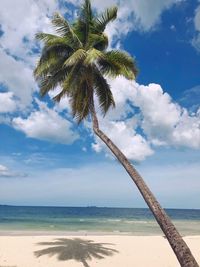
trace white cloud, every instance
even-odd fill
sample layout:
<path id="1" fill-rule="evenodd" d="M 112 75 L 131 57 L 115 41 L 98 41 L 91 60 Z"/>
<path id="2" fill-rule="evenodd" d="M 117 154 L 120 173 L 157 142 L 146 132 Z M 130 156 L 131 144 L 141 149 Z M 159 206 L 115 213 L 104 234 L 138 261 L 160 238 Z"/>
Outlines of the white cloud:
<path id="1" fill-rule="evenodd" d="M 26 177 L 27 175 L 27 174 L 19 172 L 14 172 L 9 170 L 6 166 L 2 165 L 0 165 L 0 178 L 5 178 L 20 177 Z"/>
<path id="2" fill-rule="evenodd" d="M 149 156 L 153 154 L 153 152 L 145 138 L 139 134 L 138 135 L 134 129 L 134 124 L 132 120 L 120 121 L 116 121 L 100 120 L 100 127 L 109 137 L 122 151 L 129 159 L 136 161 L 140 161 L 144 160 L 147 156 Z M 100 152 L 103 148 L 108 154 L 108 151 L 104 144 L 101 142 L 99 138 L 95 138 L 96 142 L 92 145 L 93 149 L 97 152 Z"/>
<path id="3" fill-rule="evenodd" d="M 182 147 L 186 147 L 198 149 L 200 148 L 200 113 L 198 110 L 190 115 L 189 111 L 185 108 L 181 107 L 178 103 L 173 102 L 169 94 L 164 92 L 160 85 L 156 84 L 149 84 L 148 86 L 140 85 L 134 82 L 129 81 L 123 78 L 118 78 L 112 82 L 111 80 L 112 89 L 116 105 L 116 109 L 110 110 L 105 118 L 101 118 L 100 112 L 97 108 L 97 112 L 100 118 L 100 126 L 105 132 L 122 150 L 128 158 L 138 161 L 142 160 L 153 153 L 152 149 L 152 145 L 160 146 L 164 145 Z M 92 148 L 99 152 L 106 147 L 97 139 L 95 139 L 95 143 Z"/>
<path id="4" fill-rule="evenodd" d="M 17 97 L 20 101 L 22 108 L 27 105 L 31 103 L 32 99 L 32 92 L 35 85 L 33 79 L 32 70 L 25 66 L 24 63 L 16 60 L 12 57 L 10 56 L 1 49 L 0 50 L 0 59 L 1 57 L 0 66 L 0 83 L 2 84 Z"/>
<path id="5" fill-rule="evenodd" d="M 38 0 L 20 0 L 20 4 L 15 9 L 12 0 L 2 0 L 0 6 L 0 22 L 2 29 L 4 33 L 1 38 L 1 46 L 5 49 L 11 54 L 16 56 L 20 58 L 24 61 L 25 60 L 29 61 L 31 58 L 31 49 L 35 47 L 34 37 L 36 32 L 46 30 L 50 30 L 50 21 L 48 16 L 53 14 L 52 13 L 58 8 L 57 1 L 53 0 L 45 1 L 47 0 L 36 1 Z"/>
<path id="6" fill-rule="evenodd" d="M 25 119 L 20 117 L 14 118 L 12 123 L 13 123 L 14 128 L 24 132 L 28 137 L 30 137 L 48 141 L 65 144 L 70 144 L 74 142 L 78 138 L 78 134 L 72 131 L 72 123 L 67 120 L 61 116 L 54 110 L 47 107 L 44 103 L 38 102 L 39 106 L 39 111 L 33 111 L 28 118 Z"/>
<path id="7" fill-rule="evenodd" d="M 127 19 L 131 19 L 130 14 L 134 15 L 134 20 L 132 19 L 133 20 L 132 25 L 133 25 L 137 22 L 138 25 L 136 27 L 137 29 L 148 30 L 152 29 L 159 21 L 161 15 L 164 10 L 168 9 L 174 4 L 181 2 L 181 0 L 147 0 L 149 1 L 143 0 L 136 0 L 132 1 L 128 0 L 110 0 L 103 2 L 100 0 L 94 0 L 93 5 L 97 8 L 101 10 L 105 9 L 107 7 L 114 5 L 118 5 L 119 7 L 119 12 L 121 8 L 122 9 L 126 10 Z M 119 15 L 120 19 L 121 18 L 123 17 Z"/>
<path id="8" fill-rule="evenodd" d="M 184 108 L 183 108 L 178 104 L 173 102 L 169 94 L 163 92 L 162 88 L 158 85 L 154 84 L 150 84 L 149 86 L 142 86 L 136 87 L 136 93 L 133 99 L 133 104 L 140 108 L 143 118 L 141 122 L 141 126 L 150 141 L 154 144 L 162 144 L 178 146 L 184 146 L 194 148 L 200 148 L 200 112 L 198 111 L 195 113 L 191 114 Z"/>
<path id="9" fill-rule="evenodd" d="M 199 110 L 191 115 L 189 115 L 188 111 L 185 109 L 183 109 L 180 118 L 178 122 L 174 127 L 174 131 L 172 133 L 171 140 L 170 140 L 172 145 L 173 144 L 179 146 L 184 146 L 193 148 L 198 149 L 200 149 L 200 107 Z"/>
<path id="10" fill-rule="evenodd" d="M 160 20 L 161 15 L 164 10 L 169 9 L 172 5 L 182 1 L 172 0 L 164 0 L 166 1 L 160 0 L 147 0 L 149 1 L 143 0 L 136 0 L 134 1 L 128 1 L 126 2 L 130 2 L 131 9 L 132 9 L 135 15 L 135 22 L 138 22 L 141 28 L 145 31 L 151 30 Z"/>
<path id="11" fill-rule="evenodd" d="M 1 174 L 7 171 L 8 170 L 6 166 L 2 165 L 0 165 L 0 170 Z"/>
<path id="12" fill-rule="evenodd" d="M 7 87 L 7 90 L 13 92 L 16 97 L 20 99 L 20 107 L 22 111 L 25 107 L 30 106 L 32 101 L 32 92 L 36 90 L 36 85 L 33 78 L 33 67 L 36 62 L 36 54 L 32 51 L 36 48 L 35 35 L 38 31 L 52 32 L 52 28 L 50 24 L 50 17 L 58 8 L 58 2 L 55 0 L 20 0 L 20 4 L 16 8 L 12 0 L 2 0 L 0 3 L 0 21 L 1 29 L 3 33 L 0 37 L 0 55 L 1 59 L 0 64 L 0 83 Z"/>
<path id="13" fill-rule="evenodd" d="M 16 103 L 13 97 L 13 93 L 12 92 L 8 92 L 2 93 L 0 91 L 0 113 L 11 112 L 15 111 L 16 109 Z"/>
<path id="14" fill-rule="evenodd" d="M 144 32 L 150 31 L 154 30 L 161 20 L 161 16 L 164 11 L 170 8 L 175 4 L 182 2 L 184 0 L 164 0 L 166 1 L 160 0 L 136 0 L 132 1 L 128 0 L 110 0 L 102 2 L 101 0 L 93 0 L 93 4 L 98 10 L 102 10 L 113 5 L 118 5 L 118 18 L 112 23 L 108 25 L 106 31 L 111 40 L 118 41 L 117 44 L 119 47 L 121 40 L 120 42 L 121 37 L 126 35 L 133 30 Z"/>

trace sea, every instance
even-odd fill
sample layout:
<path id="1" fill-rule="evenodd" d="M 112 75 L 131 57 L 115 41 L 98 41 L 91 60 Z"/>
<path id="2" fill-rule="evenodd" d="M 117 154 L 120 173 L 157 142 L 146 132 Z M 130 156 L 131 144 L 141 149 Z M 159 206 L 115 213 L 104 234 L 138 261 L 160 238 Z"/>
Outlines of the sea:
<path id="1" fill-rule="evenodd" d="M 27 231 L 42 233 L 47 233 L 51 234 L 55 233 L 60 234 L 67 233 L 94 234 L 145 235 L 163 235 L 150 210 L 143 208 L 118 208 L 96 207 L 54 207 L 14 206 L 0 205 L 0 234 L 7 233 L 23 233 Z M 182 235 L 200 235 L 200 210 L 184 209 L 166 209 L 166 211 L 181 234 Z"/>

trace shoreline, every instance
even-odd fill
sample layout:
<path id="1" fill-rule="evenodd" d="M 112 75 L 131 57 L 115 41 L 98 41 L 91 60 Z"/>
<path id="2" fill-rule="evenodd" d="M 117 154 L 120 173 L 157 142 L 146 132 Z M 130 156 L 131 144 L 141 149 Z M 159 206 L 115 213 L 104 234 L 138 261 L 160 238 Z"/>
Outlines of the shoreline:
<path id="1" fill-rule="evenodd" d="M 139 235 L 129 232 L 123 232 L 115 231 L 111 232 L 97 231 L 86 231 L 82 230 L 78 231 L 47 231 L 41 230 L 43 231 L 31 230 L 0 230 L 0 237 L 3 236 L 117 236 L 115 235 L 122 236 L 149 236 L 145 234 L 143 235 Z M 148 235 L 151 236 L 163 236 L 161 235 Z"/>
<path id="2" fill-rule="evenodd" d="M 131 232 L 111 231 L 95 231 L 79 230 L 75 231 L 51 230 L 0 230 L 0 237 L 3 236 L 123 236 L 144 237 L 161 237 L 165 238 L 165 237 L 164 233 L 156 233 L 136 232 Z M 183 239 L 185 237 L 200 237 L 200 234 L 182 234 Z"/>
<path id="3" fill-rule="evenodd" d="M 22 236 L 8 235 L 0 236 L 0 249 L 1 253 L 0 258 L 0 266 L 25 267 L 42 267 L 46 266 L 51 267 L 63 267 L 67 265 L 69 267 L 81 267 L 85 266 L 94 267 L 106 266 L 110 267 L 123 266 L 130 267 L 134 266 L 145 267 L 149 266 L 160 267 L 180 267 L 180 266 L 175 256 L 166 239 L 162 236 L 147 236 L 113 235 L 91 235 L 87 233 L 87 235 L 78 233 L 75 235 L 71 235 L 65 235 L 30 235 Z M 199 265 L 200 263 L 200 235 L 198 236 L 185 236 L 184 239 L 190 248 Z"/>
<path id="4" fill-rule="evenodd" d="M 133 232 L 129 232 L 111 231 L 113 232 L 105 231 L 86 231 L 82 230 L 74 231 L 58 231 L 32 230 L 0 230 L 0 237 L 3 236 L 123 236 L 142 237 L 161 237 L 165 238 L 165 234 L 161 233 L 160 234 L 156 233 Z M 188 234 L 184 235 L 180 235 L 184 238 L 185 237 L 200 237 L 200 234 Z"/>

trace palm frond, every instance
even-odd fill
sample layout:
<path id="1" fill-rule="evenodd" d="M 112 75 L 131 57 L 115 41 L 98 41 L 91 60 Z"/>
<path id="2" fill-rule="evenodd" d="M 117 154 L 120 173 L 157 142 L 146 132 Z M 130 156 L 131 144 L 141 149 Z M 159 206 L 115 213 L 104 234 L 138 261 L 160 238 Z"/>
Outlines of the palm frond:
<path id="1" fill-rule="evenodd" d="M 89 36 L 90 26 L 93 16 L 91 7 L 91 3 L 90 0 L 84 0 L 84 3 L 81 8 L 79 17 L 76 24 L 76 28 L 75 32 L 79 32 L 77 33 L 80 37 L 81 34 L 81 40 L 84 46 L 87 44 Z"/>
<path id="2" fill-rule="evenodd" d="M 66 44 L 65 39 L 62 37 L 61 37 L 51 34 L 40 32 L 35 35 L 35 36 L 37 40 L 43 41 L 45 45 L 51 45 L 56 43 L 57 44 Z"/>
<path id="3" fill-rule="evenodd" d="M 67 49 L 61 45 L 56 46 L 48 47 L 49 48 L 44 47 L 40 58 L 38 62 L 34 71 L 34 76 L 36 80 L 40 79 L 41 77 L 47 75 L 48 73 L 51 75 L 60 68 L 61 68 L 64 62 L 71 54 L 71 50 Z"/>
<path id="4" fill-rule="evenodd" d="M 93 70 L 94 80 L 95 92 L 97 96 L 99 101 L 100 107 L 104 115 L 106 114 L 108 110 L 111 106 L 115 107 L 115 104 L 113 96 L 109 85 L 106 80 L 102 75 L 100 71 L 96 68 Z"/>
<path id="5" fill-rule="evenodd" d="M 108 47 L 108 38 L 106 34 L 104 33 L 98 34 L 100 33 L 90 33 L 88 43 L 89 41 L 89 46 L 92 47 L 93 47 L 98 50 L 103 51 Z"/>
<path id="6" fill-rule="evenodd" d="M 41 62 L 42 63 L 38 63 L 34 71 L 34 77 L 37 79 L 42 76 L 44 76 L 48 74 L 49 73 L 54 72 L 52 71 L 56 70 L 57 66 L 61 65 L 60 64 L 60 62 L 59 58 L 55 57 L 51 57 L 50 59 L 49 57 L 49 60 Z"/>
<path id="7" fill-rule="evenodd" d="M 40 59 L 38 63 L 39 64 L 40 64 L 49 60 L 52 58 L 56 57 L 61 58 L 65 58 L 69 57 L 72 53 L 73 50 L 71 48 L 67 47 L 64 45 L 58 44 L 60 45 L 56 45 L 48 47 L 45 46 L 42 50 Z"/>
<path id="8" fill-rule="evenodd" d="M 72 114 L 75 119 L 76 119 L 77 123 L 79 123 L 83 120 L 89 115 L 90 109 L 92 102 L 92 95 L 86 81 L 84 80 L 80 85 L 80 87 L 78 87 L 70 101 L 71 102 Z"/>
<path id="9" fill-rule="evenodd" d="M 55 89 L 58 85 L 62 85 L 62 83 L 66 78 L 68 76 L 69 70 L 68 68 L 64 68 L 57 70 L 54 74 L 50 75 L 43 76 L 38 79 L 38 80 L 40 91 L 41 96 L 45 96 L 48 92 Z"/>
<path id="10" fill-rule="evenodd" d="M 92 69 L 89 65 L 89 67 L 84 67 L 86 66 L 82 65 L 78 72 L 78 77 L 76 80 L 76 86 L 74 86 L 72 93 L 71 91 L 70 99 L 73 117 L 75 117 L 76 121 L 79 123 L 88 116 L 91 110 L 92 105 L 93 93 L 93 82 Z"/>
<path id="11" fill-rule="evenodd" d="M 67 95 L 69 96 L 73 95 L 73 91 L 77 84 L 78 84 L 78 80 L 80 79 L 79 71 L 81 67 L 81 64 L 76 64 L 78 65 L 74 65 L 68 73 L 68 74 L 65 79 L 62 83 L 62 91 L 52 99 L 54 99 L 54 101 L 59 102 L 63 96 Z"/>
<path id="12" fill-rule="evenodd" d="M 102 59 L 104 59 L 104 53 L 103 53 L 100 51 L 94 48 L 92 48 L 87 51 L 87 55 L 83 63 L 86 65 L 94 64 L 97 60 Z"/>
<path id="13" fill-rule="evenodd" d="M 64 63 L 65 66 L 73 66 L 74 64 L 78 64 L 79 62 L 84 60 L 86 58 L 87 54 L 85 50 L 83 49 L 79 49 L 73 53 Z"/>
<path id="14" fill-rule="evenodd" d="M 52 18 L 52 23 L 55 27 L 57 33 L 64 37 L 65 37 L 72 41 L 70 42 L 72 43 L 78 47 L 81 47 L 82 45 L 82 44 L 78 37 L 74 32 L 72 28 L 68 22 L 58 13 L 55 13 L 53 19 Z"/>
<path id="15" fill-rule="evenodd" d="M 108 23 L 116 19 L 117 17 L 117 11 L 118 9 L 115 5 L 114 7 L 108 8 L 104 11 L 105 12 L 101 14 L 101 16 L 94 20 L 94 29 L 98 32 L 103 32 L 105 29 Z"/>
<path id="16" fill-rule="evenodd" d="M 98 63 L 102 73 L 108 76 L 114 77 L 114 78 L 120 75 L 124 76 L 126 78 L 131 80 L 135 78 L 138 72 L 134 61 L 129 54 L 121 51 L 115 50 L 111 50 L 113 51 L 106 52 L 105 55 L 105 59 L 100 59 Z"/>
<path id="17" fill-rule="evenodd" d="M 133 75 L 129 75 L 133 78 L 131 79 L 135 79 L 136 76 L 138 72 L 138 70 L 135 63 L 134 59 L 126 52 L 117 50 L 113 50 L 106 53 L 105 54 L 107 59 L 111 62 L 119 64 L 125 72 L 132 74 Z"/>
<path id="18" fill-rule="evenodd" d="M 91 6 L 91 1 L 89 0 L 84 0 L 84 4 L 82 5 L 80 15 L 80 19 L 85 22 L 87 22 L 91 21 L 93 16 Z"/>
<path id="19" fill-rule="evenodd" d="M 71 35 L 70 35 L 63 37 L 57 36 L 52 34 L 42 33 L 37 33 L 35 38 L 43 42 L 46 47 L 48 47 L 56 45 L 62 45 L 70 48 L 74 50 L 77 48 L 77 44 L 74 40 Z"/>
<path id="20" fill-rule="evenodd" d="M 121 72 L 120 71 L 121 69 L 119 65 L 118 64 L 114 64 L 106 59 L 101 59 L 99 60 L 98 61 L 98 66 L 103 76 L 104 75 L 110 77 L 115 78 L 120 75 Z"/>

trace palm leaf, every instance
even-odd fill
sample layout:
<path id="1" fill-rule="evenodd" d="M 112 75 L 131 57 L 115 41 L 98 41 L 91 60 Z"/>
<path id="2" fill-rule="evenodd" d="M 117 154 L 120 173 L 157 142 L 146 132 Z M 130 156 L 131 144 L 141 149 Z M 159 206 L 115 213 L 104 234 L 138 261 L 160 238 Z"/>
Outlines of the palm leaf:
<path id="1" fill-rule="evenodd" d="M 67 49 L 65 45 L 59 45 L 61 44 L 57 45 L 56 45 L 48 47 L 45 46 L 42 51 L 40 59 L 38 63 L 39 64 L 40 64 L 49 60 L 52 58 L 56 57 L 61 58 L 66 58 L 70 56 L 72 52 L 72 49 L 68 47 Z"/>
<path id="2" fill-rule="evenodd" d="M 76 85 L 71 93 L 71 101 L 72 114 L 75 118 L 77 121 L 79 123 L 88 116 L 91 110 L 92 105 L 93 93 L 93 82 L 92 69 L 89 65 L 89 67 L 85 67 L 83 64 L 82 67 L 79 69 L 77 81 Z"/>
<path id="3" fill-rule="evenodd" d="M 40 79 L 41 77 L 47 75 L 47 74 L 52 75 L 52 73 L 56 72 L 59 68 L 61 68 L 65 60 L 71 55 L 71 51 L 66 50 L 66 48 L 62 46 L 58 45 L 60 46 L 56 46 L 45 48 L 47 47 L 44 48 L 41 56 L 34 71 L 34 75 L 36 80 Z"/>
<path id="4" fill-rule="evenodd" d="M 103 53 L 100 51 L 94 48 L 92 48 L 87 51 L 87 56 L 84 61 L 83 63 L 86 65 L 89 65 L 95 63 L 95 61 L 99 60 L 100 59 L 104 59 L 104 53 Z"/>
<path id="5" fill-rule="evenodd" d="M 56 45 L 62 45 L 70 48 L 74 50 L 77 48 L 77 42 L 75 42 L 71 35 L 70 35 L 63 37 L 57 36 L 52 34 L 42 33 L 37 33 L 36 35 L 36 39 L 43 41 L 44 45 L 47 47 L 53 46 Z"/>
<path id="6" fill-rule="evenodd" d="M 40 92 L 41 96 L 45 96 L 48 92 L 55 89 L 58 85 L 62 85 L 62 84 L 68 75 L 70 71 L 70 69 L 68 68 L 61 68 L 51 75 L 46 75 L 39 78 L 38 81 L 40 89 Z"/>
<path id="7" fill-rule="evenodd" d="M 99 60 L 98 61 L 98 66 L 102 74 L 102 75 L 106 75 L 106 76 L 114 78 L 120 75 L 121 75 L 121 69 L 119 65 L 118 64 L 114 64 L 106 59 L 101 59 Z"/>
<path id="8" fill-rule="evenodd" d="M 94 29 L 98 32 L 103 32 L 105 29 L 108 23 L 116 19 L 117 17 L 117 11 L 118 9 L 115 5 L 114 7 L 106 9 L 104 13 L 102 13 L 102 15 L 96 19 L 94 21 Z"/>
<path id="9" fill-rule="evenodd" d="M 52 99 L 54 99 L 54 101 L 58 102 L 60 101 L 62 97 L 66 95 L 71 96 L 73 95 L 73 91 L 76 86 L 77 83 L 78 85 L 78 81 L 81 77 L 81 75 L 79 75 L 79 72 L 81 68 L 81 64 L 75 64 L 68 73 L 67 77 L 66 78 L 62 83 L 62 91 Z"/>
<path id="10" fill-rule="evenodd" d="M 111 106 L 115 107 L 115 104 L 112 93 L 110 89 L 110 87 L 106 80 L 102 75 L 100 71 L 96 68 L 93 71 L 94 78 L 95 92 L 98 98 L 101 109 L 104 114 L 105 115 L 108 110 Z"/>
<path id="11" fill-rule="evenodd" d="M 90 26 L 92 19 L 93 16 L 91 6 L 90 0 L 85 0 L 83 6 L 82 4 L 81 10 L 78 21 L 77 20 L 76 27 L 76 32 L 78 32 L 79 37 L 80 35 L 81 33 L 81 38 L 83 45 L 86 45 L 88 41 Z"/>
<path id="12" fill-rule="evenodd" d="M 106 34 L 102 33 L 101 34 L 97 33 L 90 33 L 88 43 L 89 41 L 89 46 L 92 47 L 93 47 L 98 50 L 103 51 L 108 47 L 108 38 Z"/>
<path id="13" fill-rule="evenodd" d="M 65 66 L 73 66 L 74 64 L 78 64 L 79 62 L 84 60 L 85 59 L 87 55 L 85 50 L 83 49 L 79 49 L 73 53 L 64 63 Z"/>
<path id="14" fill-rule="evenodd" d="M 78 37 L 77 36 L 74 32 L 70 25 L 59 13 L 55 13 L 53 19 L 52 18 L 52 23 L 55 27 L 58 34 L 59 34 L 63 37 L 65 37 L 72 41 L 70 42 L 73 44 L 77 46 L 75 47 L 81 47 L 82 45 Z"/>
<path id="15" fill-rule="evenodd" d="M 121 75 L 130 80 L 135 79 L 136 76 L 138 71 L 134 62 L 134 61 L 129 54 L 121 51 L 115 50 L 110 51 L 105 53 L 105 58 L 103 59 L 101 58 L 98 62 L 100 68 L 103 74 L 107 75 L 108 76 L 114 77 L 114 78 L 120 75 Z"/>
<path id="16" fill-rule="evenodd" d="M 105 53 L 107 60 L 116 64 L 119 64 L 122 68 L 123 70 L 123 67 L 126 72 L 127 70 L 127 73 L 132 72 L 133 74 L 133 79 L 134 79 L 138 72 L 136 65 L 133 58 L 127 53 L 123 51 L 115 50 L 113 50 L 106 53 Z"/>
<path id="17" fill-rule="evenodd" d="M 48 74 L 49 73 L 53 72 L 55 69 L 56 71 L 56 67 L 60 65 L 60 59 L 56 57 L 50 57 L 52 58 L 48 58 L 50 59 L 41 63 L 38 63 L 38 64 L 34 71 L 34 77 L 37 79 L 42 76 L 44 76 Z M 63 62 L 63 59 L 62 60 Z"/>
<path id="18" fill-rule="evenodd" d="M 83 81 L 80 85 L 80 87 L 78 87 L 70 101 L 71 102 L 72 114 L 75 118 L 77 122 L 78 123 L 79 123 L 89 115 L 90 109 L 92 102 L 92 93 L 90 93 L 90 89 L 89 89 L 86 81 Z"/>
<path id="19" fill-rule="evenodd" d="M 39 32 L 39 33 L 36 34 L 36 39 L 37 39 L 44 42 L 45 45 L 51 45 L 49 46 L 56 44 L 64 44 L 66 45 L 65 39 L 62 37 L 61 37 L 51 34 Z"/>
<path id="20" fill-rule="evenodd" d="M 84 0 L 84 3 L 81 8 L 80 17 L 81 20 L 88 23 L 88 22 L 92 20 L 93 15 L 92 13 L 91 4 L 90 0 Z"/>

